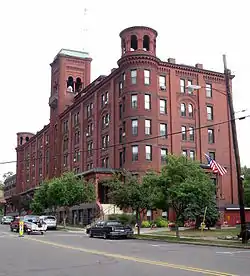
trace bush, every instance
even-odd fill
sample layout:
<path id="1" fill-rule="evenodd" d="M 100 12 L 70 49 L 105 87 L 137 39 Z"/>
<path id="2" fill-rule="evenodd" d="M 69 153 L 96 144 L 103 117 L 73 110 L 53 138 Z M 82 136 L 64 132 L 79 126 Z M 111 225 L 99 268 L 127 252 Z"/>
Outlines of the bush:
<path id="1" fill-rule="evenodd" d="M 159 228 L 162 227 L 168 227 L 168 221 L 165 219 L 161 217 L 158 217 L 155 222 L 157 228 L 158 226 Z"/>
<path id="2" fill-rule="evenodd" d="M 148 221 L 142 221 L 141 226 L 141 228 L 150 228 L 151 227 L 151 223 Z"/>
<path id="3" fill-rule="evenodd" d="M 112 214 L 108 216 L 108 219 L 111 220 L 116 220 L 120 221 L 123 225 L 129 224 L 130 225 L 135 225 L 136 221 L 136 217 L 132 214 L 127 214 L 123 213 L 125 214 Z"/>

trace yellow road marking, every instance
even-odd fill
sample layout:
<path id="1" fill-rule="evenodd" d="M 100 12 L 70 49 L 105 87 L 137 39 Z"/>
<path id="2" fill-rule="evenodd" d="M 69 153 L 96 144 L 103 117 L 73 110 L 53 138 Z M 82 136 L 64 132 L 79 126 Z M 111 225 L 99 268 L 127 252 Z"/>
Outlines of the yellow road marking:
<path id="1" fill-rule="evenodd" d="M 105 252 L 101 251 L 82 248 L 71 246 L 66 245 L 38 239 L 35 238 L 25 237 L 25 239 L 45 244 L 50 245 L 61 248 L 73 250 L 91 254 L 99 255 L 112 258 L 131 261 L 135 262 L 165 267 L 181 270 L 194 272 L 199 273 L 206 275 L 221 276 L 236 276 L 238 275 L 222 272 L 209 270 L 182 265 L 178 265 L 160 261 L 156 261 L 150 260 L 134 257 L 117 254 Z"/>

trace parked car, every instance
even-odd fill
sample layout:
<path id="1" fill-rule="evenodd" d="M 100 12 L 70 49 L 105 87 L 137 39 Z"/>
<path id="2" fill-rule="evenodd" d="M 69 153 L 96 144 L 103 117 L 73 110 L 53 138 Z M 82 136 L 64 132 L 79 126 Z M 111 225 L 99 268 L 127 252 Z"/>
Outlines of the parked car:
<path id="1" fill-rule="evenodd" d="M 24 222 L 24 232 L 28 231 L 27 230 L 27 222 L 31 222 L 32 221 L 34 222 L 39 220 L 39 217 L 38 216 L 26 215 L 28 216 L 20 217 L 15 217 L 15 218 L 10 224 L 10 229 L 13 233 L 13 231 L 17 231 L 18 233 L 19 229 L 19 224 L 21 218 Z"/>
<path id="2" fill-rule="evenodd" d="M 40 220 L 41 219 L 46 223 L 47 227 L 47 229 L 52 229 L 56 230 L 57 228 L 57 220 L 55 216 L 50 216 L 50 215 L 48 216 L 40 216 Z"/>
<path id="3" fill-rule="evenodd" d="M 9 224 L 15 219 L 11 216 L 3 216 L 1 220 L 1 224 Z"/>
<path id="4" fill-rule="evenodd" d="M 47 225 L 44 221 L 44 220 L 38 217 L 37 218 L 36 220 L 30 219 L 30 218 L 25 221 L 26 231 L 29 236 L 32 233 L 39 233 L 43 235 L 47 230 Z"/>
<path id="5" fill-rule="evenodd" d="M 132 227 L 128 225 L 129 226 L 124 226 L 118 221 L 99 221 L 93 226 L 89 228 L 90 229 L 85 232 L 88 232 L 90 238 L 91 237 L 103 237 L 104 239 L 118 237 L 125 238 L 132 237 L 134 233 Z"/>

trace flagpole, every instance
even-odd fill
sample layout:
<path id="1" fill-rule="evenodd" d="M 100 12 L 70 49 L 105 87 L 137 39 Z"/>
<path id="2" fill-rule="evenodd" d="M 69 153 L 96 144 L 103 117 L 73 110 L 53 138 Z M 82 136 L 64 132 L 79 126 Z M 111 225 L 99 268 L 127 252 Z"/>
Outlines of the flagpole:
<path id="1" fill-rule="evenodd" d="M 242 243 L 247 243 L 246 234 L 246 223 L 245 212 L 244 199 L 243 182 L 241 176 L 241 168 L 239 150 L 238 145 L 237 134 L 235 118 L 235 114 L 234 110 L 232 97 L 230 89 L 230 72 L 228 68 L 227 67 L 226 55 L 223 55 L 224 70 L 226 85 L 226 92 L 228 104 L 230 115 L 231 128 L 232 132 L 232 137 L 234 150 L 236 169 L 237 180 L 238 194 L 238 198 L 240 210 L 241 227 L 242 239 Z"/>

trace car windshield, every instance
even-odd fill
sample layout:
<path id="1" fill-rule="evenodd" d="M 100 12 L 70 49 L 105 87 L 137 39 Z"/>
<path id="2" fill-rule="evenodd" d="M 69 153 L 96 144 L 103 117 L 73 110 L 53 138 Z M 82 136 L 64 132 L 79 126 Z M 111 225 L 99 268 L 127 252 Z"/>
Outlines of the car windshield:
<path id="1" fill-rule="evenodd" d="M 34 217 L 30 216 L 31 217 L 25 217 L 24 220 L 26 222 L 31 222 L 29 221 L 35 222 L 39 220 L 39 218 L 38 217 Z"/>
<path id="2" fill-rule="evenodd" d="M 56 220 L 55 217 L 51 216 L 46 217 L 44 218 L 45 222 L 47 220 Z"/>
<path id="3" fill-rule="evenodd" d="M 12 219 L 14 218 L 10 216 L 6 216 L 3 218 L 8 219 Z"/>
<path id="4" fill-rule="evenodd" d="M 107 222 L 107 226 L 121 226 L 123 225 L 119 222 L 113 221 L 109 222 Z"/>

